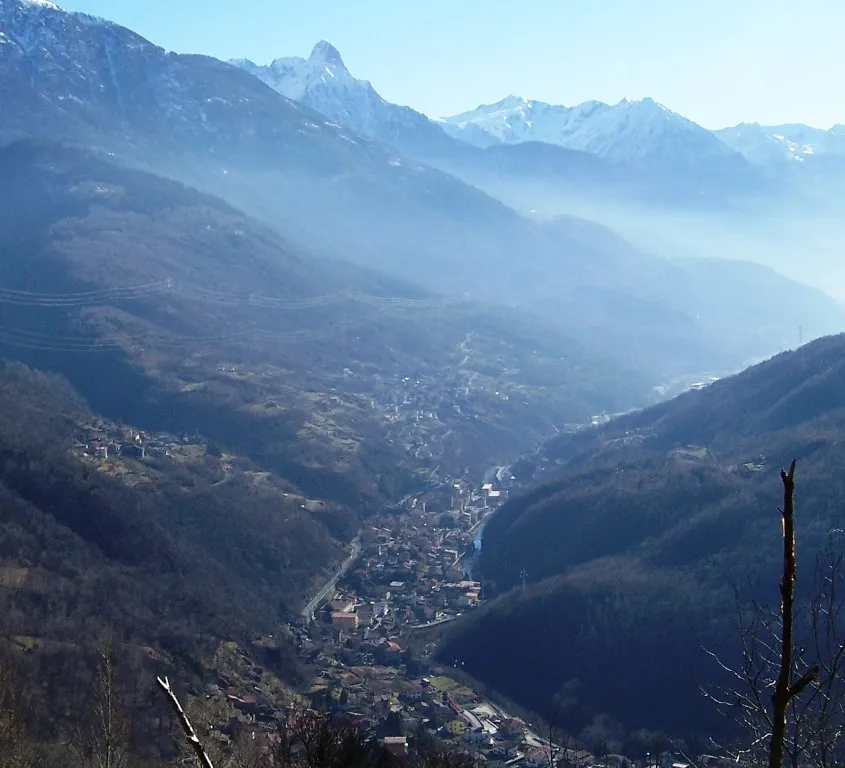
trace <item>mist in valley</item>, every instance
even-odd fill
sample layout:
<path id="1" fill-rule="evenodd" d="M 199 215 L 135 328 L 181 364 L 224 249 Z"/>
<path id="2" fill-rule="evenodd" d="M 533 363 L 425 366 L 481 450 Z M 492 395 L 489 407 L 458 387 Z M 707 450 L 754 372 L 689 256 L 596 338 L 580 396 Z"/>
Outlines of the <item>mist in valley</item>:
<path id="1" fill-rule="evenodd" d="M 177 692 L 220 765 L 306 767 L 314 732 L 338 747 L 333 763 L 312 759 L 307 768 L 359 765 L 665 768 L 715 763 L 760 736 L 727 721 L 698 690 L 744 659 L 736 641 L 734 586 L 764 597 L 752 606 L 778 622 L 779 468 L 798 458 L 801 563 L 841 544 L 845 334 L 845 166 L 842 128 L 747 124 L 713 131 L 647 96 L 553 104 L 514 96 L 449 115 L 428 114 L 390 101 L 377 90 L 401 69 L 352 72 L 337 47 L 296 26 L 302 8 L 283 19 L 312 53 L 278 50 L 266 65 L 244 40 L 240 59 L 209 38 L 193 38 L 206 55 L 175 53 L 117 23 L 44 0 L 0 0 L 0 625 L 0 762 L 15 753 L 15 768 L 109 765 L 157 768 L 180 760 L 179 728 L 156 691 Z M 819 628 L 809 591 L 800 593 L 802 629 Z M 841 761 L 845 744 L 813 737 L 815 748 Z M 839 698 L 824 733 L 844 733 Z M 471 84 L 449 76 L 440 88 L 478 93 Z M 767 694 L 756 698 L 755 727 L 769 715 Z M 812 668 L 814 645 L 806 643 L 796 664 Z M 208 18 L 235 19 L 211 0 Z M 102 735 L 103 723 L 122 722 L 120 734 Z M 771 662 L 758 679 L 773 685 Z"/>

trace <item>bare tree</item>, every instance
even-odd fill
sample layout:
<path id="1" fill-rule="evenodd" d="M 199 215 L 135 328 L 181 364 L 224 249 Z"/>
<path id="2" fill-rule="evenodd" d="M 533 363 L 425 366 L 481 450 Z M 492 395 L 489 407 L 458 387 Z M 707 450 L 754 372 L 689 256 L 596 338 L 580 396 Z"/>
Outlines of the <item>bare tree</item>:
<path id="1" fill-rule="evenodd" d="M 772 700 L 772 732 L 769 749 L 769 768 L 781 768 L 785 754 L 787 730 L 787 709 L 806 687 L 818 677 L 819 669 L 817 665 L 808 670 L 799 678 L 794 678 L 794 605 L 795 583 L 797 577 L 794 511 L 794 478 L 796 463 L 793 459 L 788 473 L 781 469 L 781 477 L 784 488 L 784 505 L 781 511 L 783 522 L 783 573 L 780 585 L 781 603 L 781 627 L 780 664 Z"/>
<path id="2" fill-rule="evenodd" d="M 790 732 L 787 739 L 789 763 L 794 766 L 800 761 L 818 768 L 842 765 L 845 760 L 845 562 L 842 551 L 831 543 L 825 553 L 817 559 L 814 596 L 805 613 L 806 637 L 796 650 L 800 657 L 811 657 L 813 666 L 819 671 L 809 694 L 803 699 L 792 699 L 789 712 Z"/>
<path id="3" fill-rule="evenodd" d="M 184 733 L 189 744 L 202 768 L 214 768 L 210 758 L 196 734 L 190 721 L 182 706 L 171 687 L 168 678 L 157 677 L 157 684 L 165 696 L 169 704 L 173 710 L 178 722 Z"/>
<path id="4" fill-rule="evenodd" d="M 0 768 L 34 768 L 35 763 L 34 747 L 28 736 L 23 714 L 22 689 L 11 665 L 6 658 L 0 657 Z"/>
<path id="5" fill-rule="evenodd" d="M 271 748 L 269 752 L 272 764 L 284 768 L 377 768 L 388 763 L 387 757 L 377 745 L 357 728 L 332 724 L 329 714 L 310 711 L 289 713 L 281 723 L 270 741 Z"/>
<path id="6" fill-rule="evenodd" d="M 132 751 L 133 723 L 118 670 L 118 659 L 112 640 L 107 637 L 98 648 L 94 682 L 87 722 L 81 723 L 71 746 L 71 752 L 75 763 L 82 768 L 129 768 L 135 763 Z"/>
<path id="7" fill-rule="evenodd" d="M 842 553 L 832 541 L 826 552 L 817 558 L 814 580 L 809 599 L 796 601 L 795 586 L 797 577 L 794 505 L 795 461 L 787 471 L 781 471 L 785 502 L 780 510 L 783 522 L 783 557 L 779 609 L 771 610 L 754 600 L 750 611 L 743 610 L 737 597 L 737 608 L 741 656 L 738 666 L 727 665 L 711 654 L 733 679 L 733 687 L 724 688 L 709 696 L 741 729 L 745 740 L 733 753 L 738 759 L 772 768 L 807 766 L 826 768 L 845 763 L 845 563 Z"/>
<path id="8" fill-rule="evenodd" d="M 543 751 L 550 768 L 571 768 L 577 763 L 576 756 L 579 751 L 579 744 L 575 738 L 558 727 L 559 714 L 555 713 L 546 718 L 540 729 Z"/>

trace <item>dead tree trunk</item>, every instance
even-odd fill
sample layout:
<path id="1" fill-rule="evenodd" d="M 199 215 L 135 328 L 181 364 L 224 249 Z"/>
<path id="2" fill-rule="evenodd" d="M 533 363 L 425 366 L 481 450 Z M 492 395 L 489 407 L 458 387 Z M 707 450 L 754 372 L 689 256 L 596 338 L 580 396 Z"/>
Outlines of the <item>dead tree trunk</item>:
<path id="1" fill-rule="evenodd" d="M 772 697 L 772 732 L 769 751 L 769 768 L 782 768 L 784 758 L 787 722 L 787 710 L 791 701 L 808 685 L 815 680 L 819 672 L 818 667 L 814 667 L 796 681 L 792 683 L 794 640 L 793 642 L 794 619 L 793 614 L 796 573 L 796 555 L 794 517 L 794 479 L 796 463 L 793 459 L 788 472 L 781 469 L 781 475 L 784 491 L 784 503 L 781 511 L 783 522 L 783 572 L 780 586 L 781 600 L 781 643 L 779 672 Z"/>
<path id="2" fill-rule="evenodd" d="M 172 689 L 167 678 L 158 677 L 156 681 L 167 698 L 191 747 L 195 753 L 202 768 L 214 768 L 211 760 L 203 747 L 179 701 Z"/>

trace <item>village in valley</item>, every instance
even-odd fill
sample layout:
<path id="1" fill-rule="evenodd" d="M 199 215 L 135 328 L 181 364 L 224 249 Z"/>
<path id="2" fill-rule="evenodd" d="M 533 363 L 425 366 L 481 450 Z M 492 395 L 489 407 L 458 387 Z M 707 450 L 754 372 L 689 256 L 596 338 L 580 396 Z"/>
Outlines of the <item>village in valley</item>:
<path id="1" fill-rule="evenodd" d="M 209 719 L 222 740 L 243 727 L 269 727 L 294 697 L 302 703 L 376 734 L 385 748 L 399 756 L 426 745 L 468 752 L 491 766 L 546 768 L 553 765 L 630 767 L 631 761 L 619 755 L 595 756 L 569 743 L 552 743 L 547 726 L 534 726 L 489 692 L 481 693 L 463 670 L 464 661 L 456 658 L 446 665 L 431 658 L 439 634 L 456 618 L 477 608 L 484 596 L 476 565 L 484 523 L 520 484 L 508 466 L 489 469 L 482 483 L 447 476 L 442 468 L 430 472 L 427 487 L 370 517 L 351 543 L 339 568 L 317 587 L 301 614 L 284 629 L 310 684 L 290 694 L 286 703 L 280 696 L 280 681 L 235 643 L 225 644 L 215 665 L 220 678 L 194 693 L 202 700 L 217 701 L 222 707 Z M 100 418 L 80 426 L 73 450 L 83 460 L 129 484 L 148 482 L 157 460 L 208 469 L 223 482 L 238 473 L 256 474 L 244 459 L 222 453 L 199 436 L 139 431 Z M 407 433 L 402 435 L 407 446 L 437 419 L 407 397 L 402 409 L 394 407 L 392 420 Z M 276 638 L 256 640 L 272 646 Z"/>
<path id="2" fill-rule="evenodd" d="M 437 663 L 430 657 L 441 629 L 465 612 L 475 610 L 483 598 L 482 584 L 473 573 L 485 521 L 520 485 L 507 466 L 488 471 L 485 483 L 480 487 L 462 479 L 433 484 L 428 491 L 405 498 L 402 504 L 375 517 L 351 546 L 349 558 L 290 627 L 300 660 L 314 670 L 313 684 L 308 693 L 312 707 L 377 734 L 385 748 L 397 755 L 406 755 L 410 749 L 438 745 L 451 751 L 465 751 L 490 767 L 634 768 L 635 763 L 623 755 L 589 753 L 548 724 L 534 725 L 491 692 L 480 693 L 478 684 L 463 672 L 464 660 Z M 652 758 L 654 768 L 690 768 L 684 756 L 668 752 Z"/>
<path id="3" fill-rule="evenodd" d="M 424 493 L 405 498 L 400 506 L 385 511 L 363 531 L 353 551 L 359 554 L 330 584 L 320 605 L 308 604 L 299 622 L 292 627 L 300 659 L 315 668 L 315 681 L 310 693 L 312 707 L 330 710 L 360 725 L 379 729 L 385 748 L 403 755 L 419 741 L 438 740 L 481 756 L 491 764 L 519 764 L 534 768 L 548 765 L 549 749 L 521 718 L 507 714 L 501 706 L 476 693 L 461 673 L 461 659 L 448 668 L 434 663 L 427 657 L 439 629 L 465 612 L 474 610 L 482 598 L 480 582 L 472 576 L 484 521 L 505 498 L 515 480 L 504 467 L 479 489 L 460 479 L 433 487 Z M 590 763 L 591 756 L 580 754 L 581 765 Z"/>

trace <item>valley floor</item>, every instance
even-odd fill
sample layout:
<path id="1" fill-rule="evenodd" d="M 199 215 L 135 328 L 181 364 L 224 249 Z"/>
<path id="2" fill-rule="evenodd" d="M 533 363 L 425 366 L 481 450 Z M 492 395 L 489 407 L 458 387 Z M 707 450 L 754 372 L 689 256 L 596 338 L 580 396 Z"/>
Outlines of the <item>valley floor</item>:
<path id="1" fill-rule="evenodd" d="M 359 724 L 376 725 L 392 717 L 409 739 L 438 739 L 448 748 L 466 750 L 489 763 L 540 768 L 560 759 L 573 766 L 608 765 L 608 756 L 597 756 L 577 748 L 570 739 L 550 733 L 548 725 L 532 725 L 525 714 L 490 691 L 481 694 L 482 685 L 464 673 L 461 658 L 446 666 L 432 660 L 441 628 L 482 604 L 481 583 L 473 578 L 472 568 L 486 521 L 507 498 L 535 477 L 515 478 L 509 466 L 493 467 L 484 474 L 484 484 L 450 476 L 441 465 L 425 491 L 407 496 L 395 507 L 370 520 L 348 547 L 346 559 L 309 598 L 297 622 L 289 626 L 299 660 L 310 670 L 310 685 L 300 693 L 315 707 L 337 711 Z M 271 714 L 273 703 L 233 690 L 228 698 L 244 711 Z M 672 383 L 679 389 L 697 388 L 702 377 L 690 376 Z M 554 463 L 539 458 L 534 470 L 540 474 L 554 469 Z M 623 766 L 628 760 L 619 755 L 609 762 Z M 593 416 L 593 424 L 606 422 L 608 415 Z M 707 384 L 717 378 L 705 376 Z"/>
<path id="2" fill-rule="evenodd" d="M 548 726 L 534 726 L 496 696 L 479 692 L 480 686 L 463 673 L 463 662 L 457 658 L 450 668 L 431 660 L 440 628 L 481 604 L 480 583 L 471 578 L 469 568 L 486 521 L 517 483 L 507 467 L 495 467 L 486 474 L 482 488 L 462 479 L 433 484 L 425 493 L 405 497 L 400 506 L 381 515 L 357 535 L 341 568 L 311 597 L 297 623 L 289 626 L 299 658 L 312 671 L 310 687 L 301 692 L 313 707 L 331 710 L 359 725 L 376 726 L 392 719 L 411 742 L 436 738 L 449 750 L 463 750 L 490 763 L 540 768 L 563 759 L 571 766 L 608 765 L 606 756 L 598 758 L 548 730 Z M 227 698 L 247 716 L 272 716 L 272 703 L 232 689 Z"/>
<path id="3" fill-rule="evenodd" d="M 515 483 L 504 466 L 487 473 L 497 481 L 478 488 L 461 479 L 431 487 L 427 492 L 405 498 L 400 506 L 382 515 L 356 537 L 346 561 L 304 607 L 300 621 L 290 627 L 300 659 L 313 670 L 313 683 L 307 692 L 313 705 L 342 711 L 357 722 L 375 724 L 391 713 L 401 719 L 403 731 L 413 740 L 424 733 L 489 760 L 529 766 L 547 765 L 551 746 L 523 720 L 508 713 L 500 704 L 474 690 L 461 673 L 461 660 L 456 660 L 452 669 L 428 660 L 439 627 L 474 609 L 480 602 L 480 583 L 471 579 L 466 571 L 485 522 Z M 261 710 L 262 704 L 249 696 L 231 693 L 228 698 L 244 711 Z M 593 755 L 574 751 L 570 757 L 578 766 L 594 763 Z"/>

